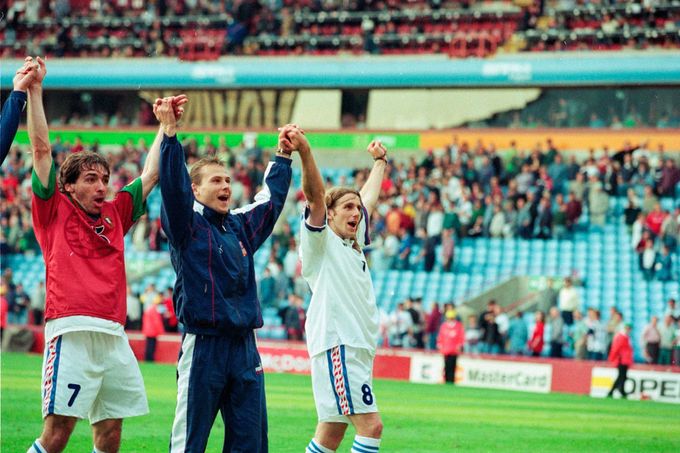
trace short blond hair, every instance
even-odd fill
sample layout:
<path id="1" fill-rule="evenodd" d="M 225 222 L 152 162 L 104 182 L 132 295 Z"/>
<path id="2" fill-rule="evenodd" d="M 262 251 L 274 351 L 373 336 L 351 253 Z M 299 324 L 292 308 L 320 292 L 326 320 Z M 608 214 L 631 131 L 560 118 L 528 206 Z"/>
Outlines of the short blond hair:
<path id="1" fill-rule="evenodd" d="M 190 178 L 192 183 L 198 185 L 201 183 L 202 176 L 201 171 L 204 167 L 211 165 L 216 165 L 220 166 L 224 168 L 226 164 L 221 160 L 214 156 L 209 156 L 200 159 L 193 164 L 190 171 Z"/>

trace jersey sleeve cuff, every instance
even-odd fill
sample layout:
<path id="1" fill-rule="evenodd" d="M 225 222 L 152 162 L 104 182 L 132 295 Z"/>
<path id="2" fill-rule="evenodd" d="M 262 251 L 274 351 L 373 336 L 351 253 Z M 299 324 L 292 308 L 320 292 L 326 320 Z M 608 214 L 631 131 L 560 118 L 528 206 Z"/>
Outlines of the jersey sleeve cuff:
<path id="1" fill-rule="evenodd" d="M 14 90 L 11 92 L 11 96 L 20 100 L 21 101 L 26 102 L 27 100 L 27 93 L 23 91 Z"/>
<path id="2" fill-rule="evenodd" d="M 290 167 L 292 162 L 292 159 L 283 157 L 281 156 L 275 156 L 274 162 L 282 164 L 284 164 Z"/>
<path id="3" fill-rule="evenodd" d="M 313 232 L 320 232 L 324 230 L 326 226 L 326 220 L 324 217 L 324 225 L 320 226 L 317 226 L 309 224 L 307 220 L 308 219 L 311 212 L 309 206 L 305 206 L 304 217 L 304 222 L 303 222 L 307 230 Z"/>
<path id="4" fill-rule="evenodd" d="M 49 186 L 45 187 L 40 180 L 34 168 L 32 174 L 32 178 L 31 183 L 33 192 L 35 196 L 43 200 L 47 200 L 54 195 L 56 187 L 56 172 L 54 162 L 52 162 L 48 179 L 48 185 Z"/>
<path id="5" fill-rule="evenodd" d="M 143 186 L 141 178 L 137 178 L 124 187 L 121 191 L 128 192 L 132 196 L 133 200 L 133 204 L 132 221 L 134 222 L 138 220 L 146 211 L 146 205 L 145 201 L 143 197 Z"/>

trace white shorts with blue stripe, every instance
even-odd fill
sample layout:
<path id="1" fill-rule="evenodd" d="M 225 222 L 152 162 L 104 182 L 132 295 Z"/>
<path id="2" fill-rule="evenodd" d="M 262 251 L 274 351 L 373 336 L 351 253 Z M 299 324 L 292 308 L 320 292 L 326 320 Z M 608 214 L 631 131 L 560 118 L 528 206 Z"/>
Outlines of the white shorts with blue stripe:
<path id="1" fill-rule="evenodd" d="M 127 337 L 92 331 L 76 331 L 62 334 L 49 340 L 45 345 L 42 380 L 42 417 L 53 414 L 81 418 L 88 418 L 91 424 L 107 419 L 116 419 L 142 415 L 149 412 L 144 385 L 137 361 L 130 347 Z"/>
<path id="2" fill-rule="evenodd" d="M 312 385 L 319 422 L 332 422 L 349 423 L 349 415 L 378 412 L 375 395 L 373 394 L 372 375 L 374 356 L 367 350 L 343 345 L 339 345 L 332 348 L 311 358 Z"/>

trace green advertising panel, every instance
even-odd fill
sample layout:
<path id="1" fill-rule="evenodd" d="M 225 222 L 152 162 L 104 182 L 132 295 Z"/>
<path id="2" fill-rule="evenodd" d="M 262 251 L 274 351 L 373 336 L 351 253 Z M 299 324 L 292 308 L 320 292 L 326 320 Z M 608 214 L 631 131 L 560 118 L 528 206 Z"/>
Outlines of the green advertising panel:
<path id="1" fill-rule="evenodd" d="M 308 138 L 312 146 L 316 149 L 364 149 L 373 139 L 379 139 L 390 149 L 405 149 L 412 150 L 419 149 L 420 139 L 420 134 L 410 133 L 373 132 L 369 133 L 319 133 L 308 133 Z M 84 143 L 92 143 L 97 142 L 101 145 L 122 145 L 131 140 L 136 144 L 141 138 L 148 143 L 152 142 L 156 134 L 156 130 L 116 130 L 112 131 L 92 130 L 54 130 L 49 133 L 51 142 L 59 135 L 62 141 L 73 143 L 79 136 Z M 178 133 L 182 139 L 195 138 L 199 143 L 203 143 L 204 137 L 209 136 L 214 144 L 217 144 L 220 137 L 225 137 L 227 144 L 231 147 L 238 147 L 244 140 L 256 140 L 260 146 L 271 148 L 276 147 L 278 134 L 269 132 L 238 132 L 192 131 Z M 16 134 L 16 142 L 20 144 L 29 144 L 28 135 L 24 129 Z"/>

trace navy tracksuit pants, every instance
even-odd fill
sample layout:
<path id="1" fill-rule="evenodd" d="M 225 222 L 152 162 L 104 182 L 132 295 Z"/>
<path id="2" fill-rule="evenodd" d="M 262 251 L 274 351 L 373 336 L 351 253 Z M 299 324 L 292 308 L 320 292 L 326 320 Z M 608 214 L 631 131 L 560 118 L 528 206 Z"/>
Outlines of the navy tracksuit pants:
<path id="1" fill-rule="evenodd" d="M 254 333 L 250 332 L 244 336 L 236 337 L 184 334 L 177 367 L 177 381 L 178 387 L 177 404 L 170 445 L 170 453 L 182 452 L 201 453 L 205 451 L 209 435 L 218 411 L 222 414 L 225 427 L 224 452 L 268 453 L 267 420 L 263 370 L 259 354 L 256 347 Z"/>

